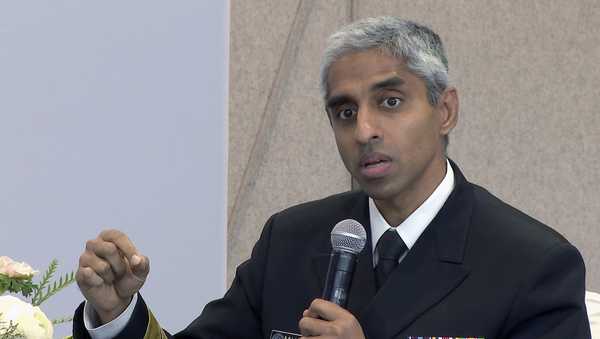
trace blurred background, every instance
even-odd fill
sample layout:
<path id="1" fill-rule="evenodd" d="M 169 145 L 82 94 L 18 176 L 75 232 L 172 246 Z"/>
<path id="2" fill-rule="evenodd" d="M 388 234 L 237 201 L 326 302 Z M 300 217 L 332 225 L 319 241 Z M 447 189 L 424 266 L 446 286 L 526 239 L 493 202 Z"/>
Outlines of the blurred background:
<path id="1" fill-rule="evenodd" d="M 328 35 L 353 20 L 371 16 L 394 15 L 426 24 L 442 37 L 448 57 L 451 82 L 458 88 L 461 105 L 458 127 L 450 134 L 449 157 L 456 161 L 468 180 L 480 184 L 505 201 L 556 229 L 580 249 L 586 262 L 588 289 L 600 291 L 600 132 L 600 35 L 596 33 L 600 23 L 600 2 L 595 0 L 564 1 L 544 0 L 519 1 L 515 0 L 423 0 L 243 1 L 231 1 L 228 196 L 228 278 L 232 279 L 233 269 L 248 253 L 268 215 L 290 205 L 349 189 L 351 180 L 340 161 L 319 93 L 318 76 L 320 59 Z"/>
<path id="2" fill-rule="evenodd" d="M 151 276 L 142 291 L 162 325 L 169 330 L 181 329 L 199 313 L 205 303 L 225 292 L 226 224 L 226 194 L 228 3 L 220 1 L 127 1 L 83 2 L 65 1 L 4 2 L 0 4 L 0 228 L 0 254 L 29 263 L 42 272 L 53 257 L 59 260 L 61 274 L 75 270 L 87 239 L 95 238 L 103 228 L 118 228 L 127 233 L 141 251 L 151 258 Z M 74 284 L 43 304 L 42 309 L 50 319 L 70 315 L 83 298 Z M 56 326 L 55 339 L 71 333 L 71 324 Z"/>

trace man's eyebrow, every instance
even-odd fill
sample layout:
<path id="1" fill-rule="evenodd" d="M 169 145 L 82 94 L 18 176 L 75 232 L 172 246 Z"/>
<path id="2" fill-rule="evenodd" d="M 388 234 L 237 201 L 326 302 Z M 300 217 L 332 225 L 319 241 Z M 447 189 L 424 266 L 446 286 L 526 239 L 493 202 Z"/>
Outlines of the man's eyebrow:
<path id="1" fill-rule="evenodd" d="M 389 78 L 381 81 L 374 84 L 370 87 L 370 91 L 376 91 L 382 89 L 399 87 L 407 83 L 403 79 L 397 76 L 393 76 Z M 352 98 L 346 95 L 342 94 L 343 95 L 336 95 L 332 96 L 326 100 L 326 110 L 336 106 L 352 101 Z"/>
<path id="2" fill-rule="evenodd" d="M 376 83 L 371 86 L 370 91 L 374 91 L 382 89 L 398 87 L 402 86 L 405 82 L 402 78 L 395 76 Z"/>
<path id="3" fill-rule="evenodd" d="M 326 107 L 327 111 L 329 109 L 350 101 L 352 99 L 346 95 L 338 95 L 330 97 L 326 101 Z"/>

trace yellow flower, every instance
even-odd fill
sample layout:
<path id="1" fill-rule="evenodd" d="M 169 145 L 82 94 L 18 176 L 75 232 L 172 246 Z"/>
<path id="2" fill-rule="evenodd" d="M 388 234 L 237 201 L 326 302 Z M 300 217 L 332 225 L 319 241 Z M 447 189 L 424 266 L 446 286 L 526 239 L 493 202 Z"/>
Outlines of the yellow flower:
<path id="1" fill-rule="evenodd" d="M 39 307 L 34 307 L 30 304 L 12 296 L 6 295 L 4 296 L 0 296 L 0 320 L 5 323 L 12 322 L 17 325 L 17 331 L 27 339 L 52 339 L 53 333 L 53 325 Z"/>

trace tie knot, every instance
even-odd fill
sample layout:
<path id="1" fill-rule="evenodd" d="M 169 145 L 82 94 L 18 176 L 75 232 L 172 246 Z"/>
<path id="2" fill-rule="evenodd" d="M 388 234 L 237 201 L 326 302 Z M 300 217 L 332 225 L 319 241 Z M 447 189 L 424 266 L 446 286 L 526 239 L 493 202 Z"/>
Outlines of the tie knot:
<path id="1" fill-rule="evenodd" d="M 382 235 L 377 244 L 378 255 L 380 260 L 392 260 L 397 262 L 401 255 L 408 249 L 407 247 L 395 229 L 390 228 Z"/>

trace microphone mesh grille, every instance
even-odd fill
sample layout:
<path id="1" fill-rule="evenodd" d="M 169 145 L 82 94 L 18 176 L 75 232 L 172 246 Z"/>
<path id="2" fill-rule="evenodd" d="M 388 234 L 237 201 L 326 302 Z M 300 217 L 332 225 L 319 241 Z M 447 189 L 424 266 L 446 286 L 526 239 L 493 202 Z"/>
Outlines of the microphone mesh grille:
<path id="1" fill-rule="evenodd" d="M 331 233 L 331 241 L 333 249 L 336 250 L 350 252 L 356 254 L 360 253 L 366 244 L 367 236 L 365 229 L 358 221 L 351 219 L 346 219 L 337 223 L 334 227 Z"/>

